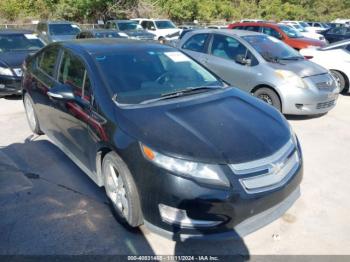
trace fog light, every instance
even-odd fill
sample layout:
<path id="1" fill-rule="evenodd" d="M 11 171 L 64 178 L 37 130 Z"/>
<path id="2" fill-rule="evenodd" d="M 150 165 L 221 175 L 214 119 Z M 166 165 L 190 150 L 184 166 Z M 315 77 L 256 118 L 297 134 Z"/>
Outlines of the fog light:
<path id="1" fill-rule="evenodd" d="M 302 109 L 304 105 L 302 104 L 295 104 L 296 108 L 298 109 Z"/>
<path id="2" fill-rule="evenodd" d="M 183 228 L 189 228 L 208 227 L 212 227 L 220 224 L 223 221 L 214 221 L 200 220 L 192 219 L 187 216 L 187 214 L 186 210 L 179 209 L 162 204 L 159 204 L 159 209 L 162 220 L 162 221 L 172 225 L 177 225 Z"/>

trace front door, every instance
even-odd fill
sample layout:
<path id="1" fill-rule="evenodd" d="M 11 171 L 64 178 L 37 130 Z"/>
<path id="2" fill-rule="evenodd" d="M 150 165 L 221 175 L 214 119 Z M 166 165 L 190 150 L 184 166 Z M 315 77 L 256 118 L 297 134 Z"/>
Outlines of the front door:
<path id="1" fill-rule="evenodd" d="M 209 52 L 205 61 L 205 66 L 207 67 L 225 81 L 231 85 L 237 87 L 241 89 L 249 92 L 255 86 L 253 81 L 255 77 L 253 68 L 257 61 L 250 52 L 241 42 L 234 38 L 229 36 L 218 34 L 214 34 L 209 48 Z M 248 65 L 244 64 L 243 61 L 249 59 L 250 59 L 252 64 Z"/>

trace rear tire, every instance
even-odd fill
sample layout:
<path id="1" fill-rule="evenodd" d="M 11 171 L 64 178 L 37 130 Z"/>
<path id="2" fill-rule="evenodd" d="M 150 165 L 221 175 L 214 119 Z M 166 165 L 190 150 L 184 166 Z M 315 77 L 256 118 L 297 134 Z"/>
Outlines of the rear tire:
<path id="1" fill-rule="evenodd" d="M 40 128 L 40 127 L 36 112 L 35 113 L 34 105 L 33 101 L 28 93 L 25 93 L 23 100 L 26 113 L 26 117 L 30 128 L 32 132 L 38 135 L 40 135 L 44 134 Z"/>
<path id="2" fill-rule="evenodd" d="M 281 112 L 282 107 L 281 104 L 279 97 L 276 92 L 269 88 L 263 87 L 264 88 L 260 88 L 254 92 L 254 96 L 255 96 L 260 99 L 274 107 L 279 111 Z"/>
<path id="3" fill-rule="evenodd" d="M 133 178 L 125 162 L 114 152 L 110 152 L 104 157 L 102 165 L 102 172 L 105 190 L 113 211 L 118 221 L 124 225 L 134 228 L 143 224 L 143 218 L 141 208 L 139 195 Z"/>
<path id="4" fill-rule="evenodd" d="M 343 74 L 338 71 L 334 70 L 330 70 L 330 71 L 334 77 L 337 81 L 339 85 L 340 89 L 340 93 L 344 93 L 348 91 L 348 88 L 347 84 L 348 84 Z"/>

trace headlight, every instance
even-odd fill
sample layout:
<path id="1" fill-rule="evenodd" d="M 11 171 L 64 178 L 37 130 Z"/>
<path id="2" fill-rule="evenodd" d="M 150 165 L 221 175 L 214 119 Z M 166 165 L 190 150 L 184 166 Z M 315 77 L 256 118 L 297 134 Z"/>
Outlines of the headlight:
<path id="1" fill-rule="evenodd" d="M 148 147 L 144 145 L 141 145 L 141 149 L 145 158 L 159 166 L 163 168 L 183 176 L 197 180 L 198 182 L 202 182 L 208 184 L 229 187 L 230 183 L 225 175 L 217 165 L 206 164 L 184 160 L 167 156 L 159 153 Z"/>
<path id="2" fill-rule="evenodd" d="M 275 70 L 275 74 L 279 77 L 287 81 L 296 85 L 296 87 L 301 88 L 308 88 L 307 84 L 305 83 L 303 79 L 294 73 L 294 72 L 286 70 Z"/>
<path id="3" fill-rule="evenodd" d="M 13 76 L 13 73 L 11 69 L 9 68 L 4 67 L 0 67 L 0 75 L 9 76 Z"/>

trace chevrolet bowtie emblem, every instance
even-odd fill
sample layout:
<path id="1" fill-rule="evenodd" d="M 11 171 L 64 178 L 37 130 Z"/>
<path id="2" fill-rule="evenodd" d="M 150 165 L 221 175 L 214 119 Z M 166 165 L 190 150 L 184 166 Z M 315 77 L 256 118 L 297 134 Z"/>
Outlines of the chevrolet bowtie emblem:
<path id="1" fill-rule="evenodd" d="M 272 173 L 277 173 L 283 168 L 284 164 L 283 162 L 278 162 L 280 163 L 275 163 L 270 165 L 271 167 L 269 168 L 269 172 Z"/>

